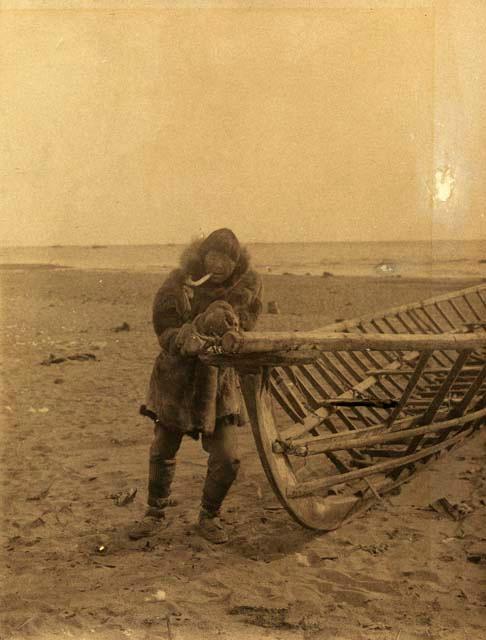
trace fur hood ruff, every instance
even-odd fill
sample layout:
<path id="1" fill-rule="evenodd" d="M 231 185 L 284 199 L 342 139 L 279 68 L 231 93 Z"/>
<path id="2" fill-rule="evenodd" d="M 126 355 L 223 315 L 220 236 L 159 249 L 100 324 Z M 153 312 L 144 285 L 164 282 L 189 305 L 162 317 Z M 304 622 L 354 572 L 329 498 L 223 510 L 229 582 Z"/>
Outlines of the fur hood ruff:
<path id="1" fill-rule="evenodd" d="M 195 239 L 182 253 L 180 259 L 180 267 L 183 272 L 196 280 L 204 276 L 206 272 L 202 258 L 200 254 L 200 248 L 204 239 Z M 240 255 L 235 268 L 232 274 L 224 286 L 236 281 L 250 268 L 250 257 L 248 251 L 244 246 L 240 245 Z"/>

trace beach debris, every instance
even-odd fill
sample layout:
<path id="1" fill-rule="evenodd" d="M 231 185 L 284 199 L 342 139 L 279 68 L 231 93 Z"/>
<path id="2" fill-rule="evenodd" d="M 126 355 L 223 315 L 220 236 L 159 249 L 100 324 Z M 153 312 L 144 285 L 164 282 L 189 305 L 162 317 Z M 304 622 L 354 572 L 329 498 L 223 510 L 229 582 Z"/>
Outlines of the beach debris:
<path id="1" fill-rule="evenodd" d="M 151 626 L 156 624 L 160 624 L 161 622 L 165 621 L 165 617 L 157 616 L 147 616 L 142 620 L 142 624 L 146 626 Z"/>
<path id="2" fill-rule="evenodd" d="M 54 384 L 60 384 L 64 383 L 64 379 L 62 378 L 57 378 L 53 380 Z"/>
<path id="3" fill-rule="evenodd" d="M 276 314 L 276 315 L 280 314 L 280 310 L 279 306 L 277 302 L 272 300 L 268 302 L 267 308 L 267 312 L 270 314 Z"/>
<path id="4" fill-rule="evenodd" d="M 233 607 L 229 611 L 229 615 L 240 615 L 244 616 L 245 622 L 258 626 L 266 628 L 285 628 L 289 626 L 286 619 L 288 612 L 288 608 L 283 608 L 256 606 L 249 606 L 242 605 Z"/>
<path id="5" fill-rule="evenodd" d="M 379 544 L 363 545 L 358 545 L 356 550 L 361 550 L 366 552 L 372 555 L 379 555 L 385 552 L 389 547 L 389 545 L 385 543 L 377 543 Z"/>
<path id="6" fill-rule="evenodd" d="M 19 631 L 22 629 L 40 615 L 37 613 L 29 617 L 18 626 L 17 626 L 15 630 L 18 631 Z"/>
<path id="7" fill-rule="evenodd" d="M 295 556 L 294 556 L 296 560 L 298 565 L 305 567 L 310 567 L 311 563 L 309 559 L 306 555 L 299 553 L 295 553 Z"/>
<path id="8" fill-rule="evenodd" d="M 27 501 L 38 501 L 44 499 L 48 494 L 55 481 L 53 481 L 46 487 L 40 491 L 33 495 L 26 498 Z"/>
<path id="9" fill-rule="evenodd" d="M 50 354 L 48 358 L 42 361 L 40 364 L 45 366 L 49 366 L 55 364 L 59 364 L 68 361 L 82 361 L 97 360 L 96 355 L 91 353 L 76 353 L 71 355 L 63 356 L 55 356 L 54 354 Z"/>
<path id="10" fill-rule="evenodd" d="M 97 567 L 107 568 L 111 568 L 112 569 L 117 568 L 117 565 L 109 564 L 105 562 L 100 562 L 96 560 L 94 560 L 94 565 Z"/>
<path id="11" fill-rule="evenodd" d="M 89 353 L 78 353 L 71 355 L 67 356 L 67 359 L 71 361 L 82 361 L 95 360 L 97 359 L 95 354 Z"/>
<path id="12" fill-rule="evenodd" d="M 119 332 L 130 331 L 130 326 L 127 322 L 123 322 L 121 325 L 117 326 L 112 329 L 113 332 Z"/>
<path id="13" fill-rule="evenodd" d="M 377 631 L 390 630 L 394 627 L 388 624 L 380 622 L 376 622 L 368 620 L 358 620 L 359 626 L 370 631 Z M 395 639 L 395 640 L 399 640 L 400 634 L 400 630 Z"/>
<path id="14" fill-rule="evenodd" d="M 321 277 L 326 278 L 334 277 L 334 275 L 333 273 L 328 271 L 324 271 Z"/>
<path id="15" fill-rule="evenodd" d="M 131 489 L 121 491 L 111 495 L 110 497 L 113 499 L 114 503 L 118 506 L 125 506 L 133 502 L 137 493 L 137 488 L 129 488 Z"/>
<path id="16" fill-rule="evenodd" d="M 96 552 L 103 555 L 107 553 L 108 549 L 106 545 L 102 543 L 96 545 Z"/>
<path id="17" fill-rule="evenodd" d="M 454 556 L 453 556 L 449 554 L 443 554 L 438 556 L 439 560 L 443 561 L 441 562 L 445 562 L 449 563 L 454 561 L 455 560 Z"/>
<path id="18" fill-rule="evenodd" d="M 483 540 L 483 542 L 477 544 L 470 548 L 467 554 L 467 560 L 475 564 L 486 564 L 486 544 Z"/>
<path id="19" fill-rule="evenodd" d="M 45 414 L 49 412 L 49 408 L 47 407 L 42 407 L 37 409 L 33 407 L 30 407 L 28 411 L 30 412 L 28 413 L 33 413 L 38 414 L 36 413 Z"/>
<path id="20" fill-rule="evenodd" d="M 391 273 L 395 271 L 396 270 L 395 266 L 385 261 L 382 261 L 382 262 L 375 266 L 375 270 L 382 273 Z"/>
<path id="21" fill-rule="evenodd" d="M 320 555 L 319 557 L 321 561 L 334 561 L 339 559 L 339 556 L 336 554 L 329 554 L 325 555 Z"/>
<path id="22" fill-rule="evenodd" d="M 452 504 L 445 498 L 441 498 L 429 504 L 429 509 L 433 510 L 441 515 L 444 515 L 455 521 L 463 520 L 468 515 L 473 512 L 473 508 L 464 502 L 456 504 Z"/>
<path id="23" fill-rule="evenodd" d="M 42 526 L 46 524 L 45 520 L 41 517 L 39 517 L 35 519 L 30 523 L 30 527 L 35 528 Z"/>
<path id="24" fill-rule="evenodd" d="M 229 615 L 235 615 L 242 616 L 245 623 L 266 628 L 287 629 L 298 629 L 306 631 L 319 631 L 322 627 L 322 621 L 318 612 L 311 606 L 307 606 L 301 601 L 296 601 L 295 604 L 282 607 L 268 607 L 262 606 L 240 605 L 235 606 L 229 610 Z"/>
<path id="25" fill-rule="evenodd" d="M 153 594 L 149 597 L 145 598 L 146 603 L 147 602 L 164 602 L 166 599 L 167 595 L 165 590 L 159 589 L 161 590 L 158 590 Z"/>
<path id="26" fill-rule="evenodd" d="M 105 341 L 95 341 L 89 344 L 90 348 L 94 350 L 98 350 L 102 349 L 106 347 L 108 343 Z"/>
<path id="27" fill-rule="evenodd" d="M 336 559 L 338 556 L 328 556 L 330 555 L 323 556 L 311 549 L 306 554 L 296 553 L 294 555 L 298 564 L 301 566 L 308 567 L 314 566 L 318 564 L 323 560 L 332 559 Z"/>

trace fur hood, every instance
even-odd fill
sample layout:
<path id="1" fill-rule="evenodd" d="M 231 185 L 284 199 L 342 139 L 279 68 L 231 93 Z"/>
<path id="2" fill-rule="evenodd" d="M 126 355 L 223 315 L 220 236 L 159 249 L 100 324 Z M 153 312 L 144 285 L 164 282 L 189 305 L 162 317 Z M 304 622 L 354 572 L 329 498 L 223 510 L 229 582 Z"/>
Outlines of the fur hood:
<path id="1" fill-rule="evenodd" d="M 196 239 L 182 252 L 180 260 L 180 267 L 184 274 L 190 275 L 194 279 L 198 279 L 204 276 L 206 272 L 202 258 L 200 254 L 200 247 L 205 239 Z M 250 256 L 246 247 L 240 245 L 240 255 L 235 268 L 232 274 L 225 285 L 229 284 L 236 281 L 245 273 L 250 269 Z"/>

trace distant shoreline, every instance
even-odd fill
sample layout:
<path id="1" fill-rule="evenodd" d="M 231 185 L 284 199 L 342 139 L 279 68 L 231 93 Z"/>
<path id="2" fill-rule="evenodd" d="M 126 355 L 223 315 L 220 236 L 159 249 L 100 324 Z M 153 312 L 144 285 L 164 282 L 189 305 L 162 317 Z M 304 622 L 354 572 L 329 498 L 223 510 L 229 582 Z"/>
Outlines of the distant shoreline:
<path id="1" fill-rule="evenodd" d="M 486 241 L 469 240 L 465 241 L 438 241 L 432 245 L 423 241 L 368 242 L 256 243 L 247 245 L 251 256 L 252 267 L 263 274 L 330 277 L 356 276 L 386 279 L 397 277 L 405 278 L 462 279 L 472 278 L 476 280 L 486 277 Z M 0 248 L 0 269 L 72 269 L 110 271 L 141 271 L 162 273 L 177 267 L 186 245 L 167 244 L 141 245 L 98 245 L 48 246 L 9 248 Z"/>
<path id="2" fill-rule="evenodd" d="M 486 237 L 480 238 L 456 239 L 458 238 L 426 240 L 421 239 L 413 240 L 331 240 L 273 241 L 242 241 L 242 244 L 249 246 L 261 246 L 284 245 L 296 246 L 303 245 L 325 245 L 372 244 L 376 245 L 383 244 L 395 244 L 399 245 L 410 244 L 420 244 L 425 245 L 451 243 L 471 243 L 486 242 Z M 134 247 L 140 248 L 145 247 L 164 247 L 182 248 L 188 246 L 188 242 L 181 243 L 175 242 L 159 243 L 136 243 L 126 244 L 122 243 L 84 244 L 50 244 L 28 245 L 0 245 L 0 251 L 4 249 L 66 249 L 70 248 L 89 249 L 123 248 Z"/>
<path id="3" fill-rule="evenodd" d="M 330 282 L 357 281 L 361 282 L 368 281 L 396 284 L 401 283 L 405 284 L 422 283 L 429 281 L 437 284 L 450 282 L 456 284 L 486 282 L 486 277 L 475 275 L 448 276 L 440 275 L 409 275 L 403 276 L 399 274 L 335 274 L 326 275 L 322 274 L 279 272 L 268 272 L 256 269 L 265 280 L 280 279 L 312 279 Z M 68 271 L 72 273 L 105 273 L 148 274 L 152 275 L 157 274 L 164 276 L 171 271 L 173 267 L 133 268 L 98 267 L 83 267 L 46 263 L 0 263 L 0 273 L 7 272 L 51 271 Z"/>

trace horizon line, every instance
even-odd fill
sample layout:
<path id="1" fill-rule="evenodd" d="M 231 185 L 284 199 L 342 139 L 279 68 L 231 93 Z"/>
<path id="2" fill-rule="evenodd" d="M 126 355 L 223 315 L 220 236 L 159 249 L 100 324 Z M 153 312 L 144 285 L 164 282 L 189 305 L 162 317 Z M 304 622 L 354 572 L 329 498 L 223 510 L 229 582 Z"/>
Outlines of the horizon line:
<path id="1" fill-rule="evenodd" d="M 448 238 L 404 240 L 336 240 L 268 241 L 251 241 L 239 240 L 243 245 L 269 245 L 282 244 L 286 245 L 313 244 L 350 244 L 367 243 L 371 244 L 390 243 L 416 243 L 429 244 L 437 242 L 477 242 L 486 241 L 486 237 L 482 238 L 466 238 L 462 239 L 454 238 Z M 0 244 L 0 249 L 46 248 L 66 248 L 71 247 L 101 249 L 110 247 L 126 247 L 130 246 L 135 247 L 183 247 L 191 244 L 191 240 L 187 242 L 127 243 L 92 243 L 82 244 L 66 243 L 23 245 L 6 245 Z"/>

